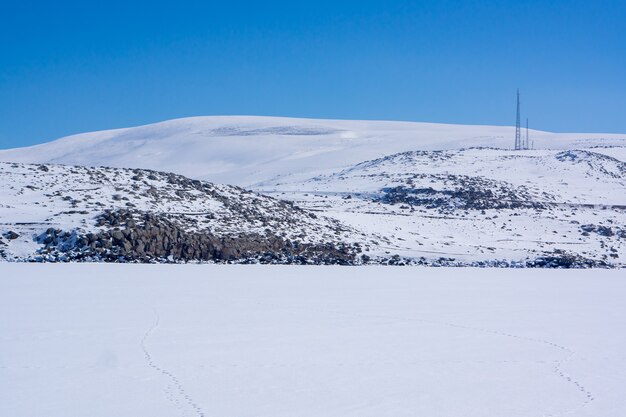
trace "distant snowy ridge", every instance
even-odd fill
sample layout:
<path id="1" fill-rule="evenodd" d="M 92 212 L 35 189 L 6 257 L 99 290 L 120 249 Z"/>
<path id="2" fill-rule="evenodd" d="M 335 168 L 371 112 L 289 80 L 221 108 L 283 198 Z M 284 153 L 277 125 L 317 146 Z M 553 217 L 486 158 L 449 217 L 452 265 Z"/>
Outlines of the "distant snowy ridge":
<path id="1" fill-rule="evenodd" d="M 244 116 L 211 116 L 179 119 L 137 127 L 79 134 L 36 146 L 0 151 L 0 161 L 152 169 L 178 173 L 193 178 L 215 182 L 248 186 L 284 178 L 304 180 L 319 174 L 333 172 L 361 162 L 400 152 L 420 150 L 451 150 L 473 147 L 492 147 L 506 149 L 513 145 L 514 127 L 458 125 L 408 122 L 331 120 Z M 530 130 L 530 137 L 536 149 L 578 149 L 596 146 L 626 146 L 626 134 L 562 134 Z"/>

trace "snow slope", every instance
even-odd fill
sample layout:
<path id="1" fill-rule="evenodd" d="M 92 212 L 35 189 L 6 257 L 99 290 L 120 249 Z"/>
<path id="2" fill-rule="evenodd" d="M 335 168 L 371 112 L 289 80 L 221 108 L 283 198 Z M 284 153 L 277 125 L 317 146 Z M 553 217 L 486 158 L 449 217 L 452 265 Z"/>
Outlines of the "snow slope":
<path id="1" fill-rule="evenodd" d="M 33 147 L 0 151 L 0 161 L 157 169 L 220 183 L 250 186 L 259 182 L 287 176 L 303 179 L 394 153 L 417 150 L 445 150 L 481 146 L 510 148 L 514 132 L 513 127 L 456 125 L 404 122 L 324 120 L 242 116 L 221 116 L 178 119 L 139 127 L 88 133 L 71 136 Z M 567 149 L 603 145 L 626 145 L 626 135 L 606 134 L 560 134 L 531 130 L 530 135 L 537 149 Z"/>
<path id="2" fill-rule="evenodd" d="M 371 268 L 178 265 L 115 265 L 93 264 L 45 265 L 0 263 L 0 364 L 0 415 L 15 417 L 137 417 L 243 417 L 381 417 L 426 416 L 449 417 L 621 417 L 626 415 L 626 335 L 626 277 L 623 270 L 564 271 L 560 270 L 505 270 L 421 268 Z"/>
<path id="3" fill-rule="evenodd" d="M 503 260 L 519 262 L 549 256 L 571 256 L 623 266 L 626 253 L 626 135 L 564 134 L 530 131 L 537 150 L 509 151 L 513 129 L 509 127 L 452 125 L 398 122 L 323 120 L 233 116 L 229 117 L 202 117 L 174 120 L 140 127 L 76 135 L 34 147 L 0 151 L 0 161 L 70 164 L 135 168 L 150 168 L 223 183 L 246 185 L 249 189 L 292 202 L 352 227 L 340 237 L 347 242 L 360 242 L 371 256 L 445 259 L 464 262 Z M 12 169 L 0 178 L 0 191 L 31 211 L 29 178 Z M 117 188 L 124 190 L 124 198 L 135 199 L 129 173 L 112 172 L 105 204 L 109 204 Z M 163 213 L 179 210 L 187 205 L 204 213 L 214 209 L 183 200 L 159 209 L 161 201 L 142 206 L 142 210 Z M 328 239 L 329 233 L 316 235 L 311 227 L 294 223 L 290 230 L 277 230 L 293 239 L 303 233 L 318 244 Z M 62 179 L 54 181 L 71 190 L 83 180 L 73 175 L 74 185 Z M 242 222 L 253 230 L 264 231 L 264 225 Z M 230 227 L 229 234 L 245 231 L 245 227 Z M 30 221 L 26 215 L 4 224 Z M 44 188 L 51 177 L 39 176 Z M 0 221 L 9 214 L 5 207 L 0 213 Z M 162 187 L 162 181 L 144 187 Z M 92 220 L 79 216 L 82 223 Z"/>
<path id="4" fill-rule="evenodd" d="M 0 260 L 77 260 L 192 261 L 261 260 L 269 262 L 349 263 L 388 262 L 398 256 L 420 263 L 508 266 L 512 263 L 543 266 L 559 258 L 558 266 L 623 266 L 626 253 L 626 163 L 588 150 L 538 150 L 521 152 L 490 149 L 471 149 L 458 151 L 406 152 L 368 161 L 332 174 L 317 176 L 303 182 L 263 182 L 256 190 L 277 200 L 232 186 L 207 183 L 173 174 L 135 169 L 0 163 Z"/>
<path id="5" fill-rule="evenodd" d="M 285 178 L 260 184 L 256 189 L 266 194 L 291 200 L 301 207 L 319 211 L 359 230 L 384 236 L 383 244 L 387 254 L 430 258 L 439 256 L 465 260 L 514 259 L 534 258 L 552 253 L 568 253 L 622 264 L 626 254 L 626 163 L 593 150 L 539 150 L 517 151 L 493 149 L 478 149 L 404 152 L 361 163 L 327 175 L 319 175 L 304 181 L 291 182 Z"/>
<path id="6" fill-rule="evenodd" d="M 108 250 L 103 255 L 111 254 L 111 237 L 118 241 L 117 247 L 127 246 L 122 252 L 136 260 L 148 254 L 151 258 L 173 256 L 172 260 L 223 260 L 246 257 L 246 252 L 280 252 L 284 245 L 297 245 L 296 252 L 321 246 L 365 240 L 364 234 L 342 226 L 337 221 L 299 209 L 291 204 L 229 185 L 218 185 L 167 173 L 134 169 L 5 163 L 0 162 L 0 259 L 41 258 L 40 250 L 62 251 L 73 250 L 92 257 L 93 250 Z M 115 229 L 126 233 L 115 238 L 111 233 Z M 103 239 L 92 236 L 99 233 L 111 234 Z M 89 240 L 76 245 L 83 238 Z"/>

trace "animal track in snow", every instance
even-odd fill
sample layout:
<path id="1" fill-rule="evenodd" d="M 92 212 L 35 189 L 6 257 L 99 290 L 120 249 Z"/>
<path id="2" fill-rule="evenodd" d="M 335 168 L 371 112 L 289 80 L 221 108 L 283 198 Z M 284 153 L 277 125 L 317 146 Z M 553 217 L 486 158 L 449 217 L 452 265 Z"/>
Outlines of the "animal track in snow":
<path id="1" fill-rule="evenodd" d="M 146 331 L 141 341 L 141 347 L 148 365 L 153 369 L 169 379 L 170 382 L 165 390 L 166 398 L 176 406 L 181 412 L 183 417 L 190 416 L 187 412 L 190 407 L 193 411 L 193 415 L 200 417 L 206 417 L 205 413 L 189 395 L 184 388 L 177 377 L 170 371 L 156 364 L 152 356 L 147 347 L 147 341 L 150 335 L 155 329 L 159 327 L 160 321 L 159 315 L 157 314 L 155 323 Z"/>
<path id="2" fill-rule="evenodd" d="M 587 406 L 595 400 L 594 394 L 580 382 L 568 374 L 563 369 L 564 365 L 573 359 L 576 353 L 573 349 L 553 342 L 548 340 L 517 335 L 507 332 L 478 327 L 462 325 L 456 323 L 444 322 L 414 318 L 384 315 L 370 315 L 354 313 L 336 310 L 315 309 L 296 307 L 290 307 L 294 309 L 300 309 L 362 318 L 407 321 L 417 322 L 479 332 L 536 343 L 543 344 L 567 354 L 565 358 L 553 361 L 534 361 L 538 363 L 553 364 L 553 372 L 561 379 L 567 383 L 572 385 L 585 397 L 582 403 L 569 409 L 556 413 L 544 414 L 540 417 L 559 417 L 569 415 Z M 267 306 L 276 308 L 278 306 L 268 305 Z M 513 363 L 517 361 L 509 361 Z M 261 305 L 264 303 L 257 303 Z"/>

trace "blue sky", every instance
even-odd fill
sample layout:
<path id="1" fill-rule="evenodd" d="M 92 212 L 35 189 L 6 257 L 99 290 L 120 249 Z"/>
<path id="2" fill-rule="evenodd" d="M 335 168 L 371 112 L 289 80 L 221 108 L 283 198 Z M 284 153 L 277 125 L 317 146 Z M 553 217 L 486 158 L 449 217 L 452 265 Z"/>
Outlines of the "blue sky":
<path id="1" fill-rule="evenodd" d="M 0 4 L 0 148 L 28 145 L 79 132 L 137 125 L 185 116 L 237 114 L 332 118 L 404 120 L 456 123 L 512 125 L 515 117 L 515 88 L 522 89 L 522 114 L 530 118 L 531 127 L 555 131 L 626 133 L 626 0 L 510 1 L 367 1 L 232 1 L 118 2 L 57 1 L 53 2 L 5 1 Z"/>

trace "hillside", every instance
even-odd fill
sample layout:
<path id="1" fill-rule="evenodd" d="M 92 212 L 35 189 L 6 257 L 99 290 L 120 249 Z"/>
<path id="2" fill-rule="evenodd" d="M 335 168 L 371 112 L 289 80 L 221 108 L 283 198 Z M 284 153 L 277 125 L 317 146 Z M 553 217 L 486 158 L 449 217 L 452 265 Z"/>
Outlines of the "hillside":
<path id="1" fill-rule="evenodd" d="M 202 117 L 176 120 L 141 127 L 77 135 L 30 148 L 0 151 L 0 184 L 0 256 L 10 259 L 83 259 L 88 260 L 258 262 L 291 263 L 361 263 L 502 266 L 622 266 L 626 255 L 626 135 L 562 134 L 531 131 L 537 150 L 509 151 L 511 127 L 443 125 L 420 123 L 319 120 L 256 117 Z M 208 180 L 247 186 L 219 185 Z"/>
<path id="2" fill-rule="evenodd" d="M 317 176 L 302 182 L 267 182 L 259 189 L 263 193 L 294 201 L 297 205 L 322 212 L 358 229 L 384 236 L 385 253 L 411 257 L 433 258 L 437 256 L 461 261 L 528 260 L 539 258 L 582 258 L 621 265 L 626 254 L 626 163 L 601 153 L 590 150 L 566 150 L 507 151 L 494 149 L 468 149 L 449 151 L 410 151 L 364 162 L 331 174 Z"/>
<path id="3" fill-rule="evenodd" d="M 172 120 L 144 126 L 75 135 L 33 147 L 0 151 L 0 161 L 151 169 L 176 173 L 197 179 L 249 187 L 264 181 L 287 177 L 293 180 L 301 180 L 395 153 L 417 150 L 451 150 L 472 147 L 494 147 L 506 149 L 512 147 L 513 127 L 457 125 L 382 121 L 351 121 L 239 116 L 217 117 L 198 117 Z M 626 145 L 626 135 L 580 134 L 561 134 L 530 130 L 530 136 L 537 149 L 578 149 L 593 146 Z"/>
<path id="4" fill-rule="evenodd" d="M 291 203 L 264 196 L 233 186 L 212 184 L 168 173 L 135 169 L 93 168 L 71 166 L 0 163 L 0 258 L 11 260 L 54 261 L 62 260 L 168 262 L 189 261 L 295 263 L 354 263 L 359 250 L 356 240 L 364 240 L 364 236 L 334 220 L 294 207 Z"/>

